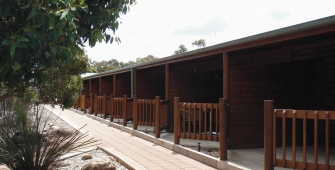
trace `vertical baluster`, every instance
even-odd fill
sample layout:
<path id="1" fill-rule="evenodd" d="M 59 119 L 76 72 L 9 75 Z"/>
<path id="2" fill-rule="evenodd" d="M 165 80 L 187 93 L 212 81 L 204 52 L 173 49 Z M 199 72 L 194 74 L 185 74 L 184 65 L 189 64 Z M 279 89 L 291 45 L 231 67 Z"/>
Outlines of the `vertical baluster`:
<path id="1" fill-rule="evenodd" d="M 219 132 L 220 134 L 219 125 L 219 119 L 220 121 L 219 116 L 219 112 L 220 114 L 219 109 L 219 105 L 216 104 L 215 107 L 216 105 L 215 110 L 215 130 L 217 139 L 219 140 Z"/>
<path id="2" fill-rule="evenodd" d="M 203 110 L 204 108 L 204 125 L 205 135 L 205 139 L 207 139 L 207 103 L 205 103 L 204 106 Z"/>
<path id="3" fill-rule="evenodd" d="M 274 110 L 273 113 L 273 133 L 272 131 L 273 135 L 273 148 L 272 146 L 273 152 L 273 164 L 276 165 L 276 145 L 277 147 L 276 143 L 276 139 L 277 141 L 276 136 L 276 122 L 277 124 L 276 119 L 277 121 L 276 116 L 277 110 Z"/>
<path id="4" fill-rule="evenodd" d="M 212 128 L 213 122 L 213 115 L 212 117 L 213 113 L 213 104 L 210 104 L 210 113 L 209 111 L 210 117 L 209 123 L 210 127 L 209 126 L 210 130 L 209 140 L 212 140 L 213 132 Z"/>
<path id="5" fill-rule="evenodd" d="M 283 110 L 282 115 L 282 155 L 283 167 L 287 166 L 285 165 L 286 161 L 286 113 L 285 115 L 286 111 L 287 110 Z"/>
<path id="6" fill-rule="evenodd" d="M 318 169 L 318 145 L 317 147 L 318 143 L 318 113 L 316 110 L 314 113 L 314 169 Z"/>
<path id="7" fill-rule="evenodd" d="M 325 128 L 325 148 L 326 146 L 325 151 L 325 160 L 326 170 L 330 169 L 329 168 L 329 111 L 327 111 L 325 115 L 325 125 L 326 123 Z"/>
<path id="8" fill-rule="evenodd" d="M 197 108 L 199 111 L 199 136 L 198 140 L 202 139 L 201 138 L 202 126 L 202 121 L 203 123 L 202 117 L 203 111 L 201 107 L 201 103 L 199 103 L 197 104 Z"/>
<path id="9" fill-rule="evenodd" d="M 183 120 L 182 124 L 183 128 L 182 126 L 183 131 L 182 131 L 185 135 L 186 131 L 186 127 L 185 123 L 186 125 L 186 120 L 185 120 L 187 115 L 186 112 L 186 105 L 184 102 L 182 105 L 182 109 L 184 113 L 183 114 Z"/>
<path id="10" fill-rule="evenodd" d="M 293 110 L 292 117 L 292 154 L 293 168 L 295 168 L 296 164 L 296 110 Z"/>
<path id="11" fill-rule="evenodd" d="M 306 115 L 307 117 L 307 111 L 305 111 L 305 113 L 303 117 L 303 159 L 304 169 L 308 168 L 307 167 L 307 160 L 306 162 L 307 156 L 307 120 Z"/>
<path id="12" fill-rule="evenodd" d="M 197 139 L 195 138 L 196 134 L 196 118 L 197 114 L 196 107 L 196 103 L 193 103 L 192 106 L 193 114 L 194 112 L 193 119 L 193 131 L 194 139 Z"/>
<path id="13" fill-rule="evenodd" d="M 190 132 L 191 128 L 191 109 L 190 105 L 191 107 L 190 103 L 187 103 L 187 107 L 189 112 L 188 113 L 188 119 L 187 117 L 188 121 L 188 136 L 190 139 L 191 130 Z"/>

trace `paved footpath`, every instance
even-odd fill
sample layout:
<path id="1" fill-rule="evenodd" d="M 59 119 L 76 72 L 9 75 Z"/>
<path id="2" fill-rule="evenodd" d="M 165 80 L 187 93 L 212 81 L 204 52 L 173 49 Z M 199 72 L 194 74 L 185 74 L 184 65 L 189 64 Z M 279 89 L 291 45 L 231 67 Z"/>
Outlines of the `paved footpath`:
<path id="1" fill-rule="evenodd" d="M 130 133 L 124 132 L 92 119 L 84 115 L 79 114 L 74 112 L 70 110 L 66 110 L 62 111 L 61 109 L 57 107 L 52 109 L 50 105 L 45 105 L 46 109 L 52 110 L 53 113 L 57 115 L 67 123 L 77 129 L 82 126 L 86 125 L 83 129 L 83 131 L 88 131 L 90 136 L 94 137 L 96 139 L 100 139 L 99 143 L 100 143 L 99 147 L 104 149 L 111 153 L 116 155 L 122 160 L 137 170 L 137 169 L 142 170 L 148 169 L 152 170 L 161 169 L 178 170 L 182 169 L 187 170 L 198 170 L 196 169 L 206 170 L 215 169 L 199 162 L 177 153 L 160 146 L 131 135 Z"/>

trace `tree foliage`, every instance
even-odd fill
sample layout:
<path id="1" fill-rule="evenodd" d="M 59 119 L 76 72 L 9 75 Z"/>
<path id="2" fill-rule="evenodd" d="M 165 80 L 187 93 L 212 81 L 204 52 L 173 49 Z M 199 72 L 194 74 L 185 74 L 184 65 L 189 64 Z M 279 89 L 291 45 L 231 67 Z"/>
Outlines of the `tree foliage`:
<path id="1" fill-rule="evenodd" d="M 197 40 L 193 42 L 192 43 L 193 46 L 197 46 L 198 48 L 198 49 L 202 47 L 205 47 L 206 45 L 205 39 L 201 39 Z"/>
<path id="2" fill-rule="evenodd" d="M 182 44 L 180 45 L 178 50 L 175 50 L 174 55 L 180 54 L 185 52 L 188 51 L 186 47 L 184 47 L 186 46 Z"/>
<path id="3" fill-rule="evenodd" d="M 0 99 L 1 101 L 10 96 L 11 92 L 21 91 L 30 86 L 37 86 L 43 83 L 52 71 L 47 71 L 48 69 L 59 70 L 66 65 L 70 67 L 75 64 L 76 60 L 73 57 L 85 55 L 83 49 L 85 41 L 89 46 L 94 47 L 96 43 L 103 41 L 107 43 L 120 42 L 120 38 L 115 35 L 120 23 L 119 19 L 121 14 L 126 14 L 129 9 L 130 5 L 134 4 L 136 0 L 42 0 L 0 0 L 0 7 L 0 83 L 8 89 L 6 93 Z M 66 72 L 78 76 L 82 69 L 71 69 L 73 72 Z M 56 88 L 61 88 L 61 85 Z"/>
<path id="4" fill-rule="evenodd" d="M 143 63 L 157 59 L 158 58 L 150 54 L 148 56 L 141 58 L 140 57 L 135 60 L 137 61 L 132 61 L 132 60 L 125 63 L 126 62 L 119 62 L 118 60 L 114 59 L 113 59 L 106 61 L 105 60 L 98 62 L 94 60 L 89 59 L 89 62 L 92 68 L 93 67 L 98 72 L 102 72 L 115 69 L 120 68 L 137 64 Z"/>

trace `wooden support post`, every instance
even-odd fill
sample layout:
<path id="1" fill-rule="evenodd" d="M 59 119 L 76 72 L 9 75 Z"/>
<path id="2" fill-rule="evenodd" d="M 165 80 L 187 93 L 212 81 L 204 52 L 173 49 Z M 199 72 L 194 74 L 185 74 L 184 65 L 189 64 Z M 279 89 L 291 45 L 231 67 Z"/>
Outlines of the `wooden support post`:
<path id="1" fill-rule="evenodd" d="M 265 100 L 264 103 L 264 170 L 272 170 L 274 169 L 273 162 L 273 125 L 274 101 L 272 100 Z"/>
<path id="2" fill-rule="evenodd" d="M 124 95 L 123 97 L 122 108 L 122 112 L 123 126 L 126 126 L 127 124 L 127 95 Z"/>
<path id="3" fill-rule="evenodd" d="M 169 64 L 165 64 L 165 100 L 169 101 L 167 100 L 169 100 L 169 94 L 170 96 L 169 89 L 170 82 L 169 75 L 170 75 L 169 70 Z"/>
<path id="4" fill-rule="evenodd" d="M 179 132 L 180 116 L 179 100 L 180 99 L 179 97 L 175 97 L 174 100 L 174 144 L 179 144 L 180 142 L 179 136 Z"/>
<path id="5" fill-rule="evenodd" d="M 133 130 L 137 130 L 138 119 L 137 110 L 137 95 L 134 95 L 133 98 Z"/>
<path id="6" fill-rule="evenodd" d="M 155 99 L 155 136 L 156 138 L 160 138 L 160 96 L 156 96 Z"/>
<path id="7" fill-rule="evenodd" d="M 113 111 L 113 107 L 115 107 L 113 104 L 113 102 L 114 94 L 111 94 L 110 97 L 110 112 L 109 110 L 110 116 L 110 122 L 113 122 L 112 111 Z"/>
<path id="8" fill-rule="evenodd" d="M 99 77 L 99 96 L 103 95 L 102 94 L 102 77 Z"/>
<path id="9" fill-rule="evenodd" d="M 106 104 L 106 94 L 104 94 L 103 97 L 102 108 L 103 106 L 102 110 L 103 114 L 103 119 L 106 119 L 107 115 L 106 114 L 107 105 Z"/>
<path id="10" fill-rule="evenodd" d="M 113 78 L 113 95 L 116 96 L 116 76 L 114 73 Z"/>
<path id="11" fill-rule="evenodd" d="M 90 93 L 90 99 L 89 106 L 90 104 L 89 109 L 89 114 L 92 114 L 93 112 L 93 93 Z"/>
<path id="12" fill-rule="evenodd" d="M 221 98 L 219 100 L 220 113 L 219 120 L 219 130 L 220 134 L 219 137 L 220 153 L 219 151 L 220 156 L 220 160 L 227 160 L 227 151 L 228 147 L 227 140 L 227 103 L 228 105 L 227 99 Z"/>
<path id="13" fill-rule="evenodd" d="M 137 69 L 134 69 L 133 72 L 133 89 L 134 87 L 133 91 L 133 95 L 137 95 Z"/>

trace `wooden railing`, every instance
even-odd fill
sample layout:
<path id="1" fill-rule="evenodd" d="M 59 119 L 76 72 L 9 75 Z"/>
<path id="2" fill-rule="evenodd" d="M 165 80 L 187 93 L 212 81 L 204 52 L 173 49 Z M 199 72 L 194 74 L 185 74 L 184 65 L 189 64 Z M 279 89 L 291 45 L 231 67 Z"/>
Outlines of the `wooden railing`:
<path id="1" fill-rule="evenodd" d="M 79 98 L 80 105 L 79 103 L 80 106 L 80 108 L 83 112 L 84 111 L 86 110 L 85 99 L 86 99 L 85 94 L 84 95 L 80 95 Z"/>
<path id="2" fill-rule="evenodd" d="M 329 162 L 329 124 L 331 120 L 335 120 L 335 111 L 302 110 L 286 110 L 274 109 L 274 100 L 265 100 L 264 103 L 264 170 L 272 170 L 276 167 L 281 167 L 297 169 L 326 169 L 335 170 L 335 165 L 330 165 Z M 313 147 L 314 162 L 307 162 L 307 120 L 313 120 L 314 124 L 314 133 L 313 138 L 314 142 Z M 318 129 L 318 125 L 319 121 L 324 121 L 325 125 L 325 142 L 323 146 L 325 146 L 325 163 L 319 163 L 318 158 L 318 147 L 323 144 L 319 143 L 318 132 L 322 129 Z M 302 144 L 303 146 L 302 161 L 297 161 L 296 151 L 297 135 L 297 123 L 296 123 L 298 119 L 302 120 L 303 124 L 302 134 L 303 134 Z M 277 159 L 276 154 L 276 143 L 277 119 L 282 119 L 282 157 Z M 292 120 L 292 155 L 291 160 L 286 158 L 287 136 L 286 134 L 287 130 L 287 122 L 288 118 Z"/>
<path id="3" fill-rule="evenodd" d="M 179 102 L 179 97 L 174 97 L 174 143 L 179 145 L 180 138 L 187 139 L 203 140 L 214 141 L 220 141 L 220 160 L 227 160 L 227 106 L 227 99 L 219 99 L 219 103 L 191 103 Z"/>
<path id="4" fill-rule="evenodd" d="M 133 106 L 133 119 L 134 117 L 133 129 L 136 130 L 138 125 L 143 126 L 154 126 L 155 128 L 155 137 L 159 138 L 160 137 L 160 133 L 163 128 L 167 127 L 168 123 L 168 114 L 167 110 L 168 108 L 167 101 L 160 100 L 160 96 L 155 96 L 155 100 L 143 99 L 137 99 L 137 95 L 134 95 Z"/>
<path id="5" fill-rule="evenodd" d="M 128 120 L 133 118 L 132 113 L 132 99 L 126 97 L 128 96 L 124 95 L 123 98 L 113 98 L 111 99 L 110 116 L 110 121 L 113 122 L 113 119 L 123 119 L 123 126 L 126 126 Z"/>

